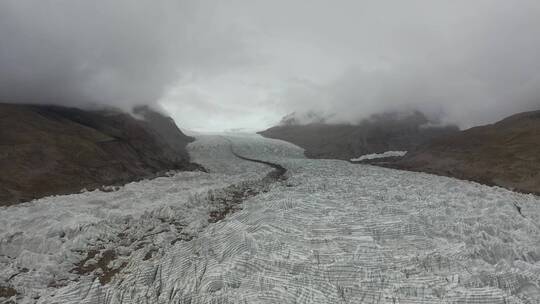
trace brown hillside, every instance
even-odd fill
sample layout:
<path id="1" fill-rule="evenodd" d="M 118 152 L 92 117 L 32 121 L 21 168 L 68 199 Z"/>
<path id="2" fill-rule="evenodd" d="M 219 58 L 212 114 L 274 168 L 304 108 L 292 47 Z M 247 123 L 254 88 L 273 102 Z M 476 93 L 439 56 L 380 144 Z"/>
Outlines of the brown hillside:
<path id="1" fill-rule="evenodd" d="M 158 172 L 174 169 L 184 170 L 196 168 L 190 161 L 184 147 L 193 139 L 184 135 L 169 118 L 145 108 L 138 108 L 138 114 L 148 119 L 142 120 L 136 119 L 130 115 L 115 111 L 89 111 L 53 106 L 0 104 L 0 205 L 12 204 L 50 195 L 77 192 L 83 188 L 91 189 L 105 185 L 123 183 L 151 176 Z"/>
<path id="2" fill-rule="evenodd" d="M 305 156 L 312 158 L 331 158 L 348 160 L 365 154 L 378 153 L 393 150 L 412 150 L 431 139 L 458 132 L 458 128 L 454 126 L 440 127 L 430 126 L 430 121 L 425 115 L 419 112 L 410 113 L 386 113 L 375 115 L 356 124 L 339 124 L 313 123 L 305 125 L 295 124 L 282 124 L 258 133 L 266 137 L 284 140 L 297 145 L 305 149 Z"/>
<path id="3" fill-rule="evenodd" d="M 398 161 L 390 166 L 409 170 L 420 171 L 475 181 L 491 185 L 495 185 L 523 192 L 540 193 L 540 111 L 534 111 L 515 115 L 491 125 L 472 128 L 447 137 L 436 139 Z"/>

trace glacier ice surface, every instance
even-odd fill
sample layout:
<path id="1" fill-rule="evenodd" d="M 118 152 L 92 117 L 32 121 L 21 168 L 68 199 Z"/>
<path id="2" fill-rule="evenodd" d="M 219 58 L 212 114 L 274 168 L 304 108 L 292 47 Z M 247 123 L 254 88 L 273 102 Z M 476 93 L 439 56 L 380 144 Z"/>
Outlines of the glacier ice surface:
<path id="1" fill-rule="evenodd" d="M 46 198 L 18 206 L 0 209 L 0 284 L 13 286 L 20 294 L 14 298 L 21 303 L 372 303 L 540 303 L 540 201 L 538 197 L 450 178 L 349 163 L 336 160 L 312 160 L 304 158 L 301 149 L 289 144 L 256 136 L 201 136 L 189 148 L 193 159 L 209 169 L 211 173 L 189 172 L 127 185 L 116 192 L 106 193 L 97 191 L 72 195 Z M 228 195 L 221 189 L 263 178 L 272 168 L 233 157 L 230 147 L 231 143 L 235 152 L 243 156 L 278 163 L 288 169 L 287 179 L 274 184 L 264 191 L 245 200 L 239 210 L 214 223 L 207 223 L 208 213 L 213 207 L 211 197 Z M 99 280 L 100 270 L 82 276 L 69 270 L 83 259 L 89 269 L 104 259 L 107 250 L 114 251 L 114 257 L 104 269 L 118 269 L 117 274 L 104 284 Z M 99 251 L 93 258 L 88 255 L 92 250 Z"/>

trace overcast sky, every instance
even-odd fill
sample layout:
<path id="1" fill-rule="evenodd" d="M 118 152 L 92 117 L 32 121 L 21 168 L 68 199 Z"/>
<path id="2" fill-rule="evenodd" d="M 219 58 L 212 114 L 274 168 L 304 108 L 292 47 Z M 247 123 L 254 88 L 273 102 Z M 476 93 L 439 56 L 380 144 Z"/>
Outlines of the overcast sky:
<path id="1" fill-rule="evenodd" d="M 128 110 L 134 105 L 149 104 L 164 107 L 181 127 L 200 131 L 234 129 L 260 130 L 272 125 L 291 112 L 315 111 L 332 117 L 333 121 L 354 122 L 373 113 L 390 110 L 419 109 L 467 127 L 491 122 L 516 112 L 540 108 L 540 0 L 410 0 L 404 1 L 240 0 L 221 1 L 147 0 L 1 0 L 0 5 L 0 100 L 6 102 L 28 102 L 53 103 L 83 107 L 111 105 Z"/>

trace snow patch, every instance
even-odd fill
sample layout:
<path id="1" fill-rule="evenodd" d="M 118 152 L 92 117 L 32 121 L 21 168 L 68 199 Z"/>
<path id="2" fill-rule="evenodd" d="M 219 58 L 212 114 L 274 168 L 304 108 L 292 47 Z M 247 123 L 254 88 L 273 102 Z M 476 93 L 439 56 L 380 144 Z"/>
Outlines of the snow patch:
<path id="1" fill-rule="evenodd" d="M 357 158 L 354 158 L 349 161 L 356 162 L 367 160 L 377 159 L 393 157 L 402 157 L 406 155 L 408 151 L 387 151 L 383 153 L 378 153 L 363 155 Z"/>

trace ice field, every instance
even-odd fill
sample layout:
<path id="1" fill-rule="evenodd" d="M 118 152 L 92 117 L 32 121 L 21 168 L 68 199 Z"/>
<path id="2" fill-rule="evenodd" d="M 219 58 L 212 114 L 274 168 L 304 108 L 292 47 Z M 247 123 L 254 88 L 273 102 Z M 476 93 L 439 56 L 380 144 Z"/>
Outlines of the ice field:
<path id="1" fill-rule="evenodd" d="M 0 299 L 0 303 L 387 303 L 540 303 L 540 198 L 450 178 L 395 170 L 334 160 L 312 160 L 304 158 L 302 150 L 290 144 L 253 135 L 201 136 L 188 147 L 193 160 L 205 166 L 210 172 L 183 172 L 152 180 L 129 184 L 114 192 L 96 191 L 64 196 L 50 197 L 16 206 L 0 208 L 0 291 L 11 295 Z M 274 168 L 238 158 L 234 154 L 279 164 L 288 170 L 285 175 L 269 182 L 268 177 Z M 241 203 L 232 207 L 226 204 L 232 201 Z"/>

